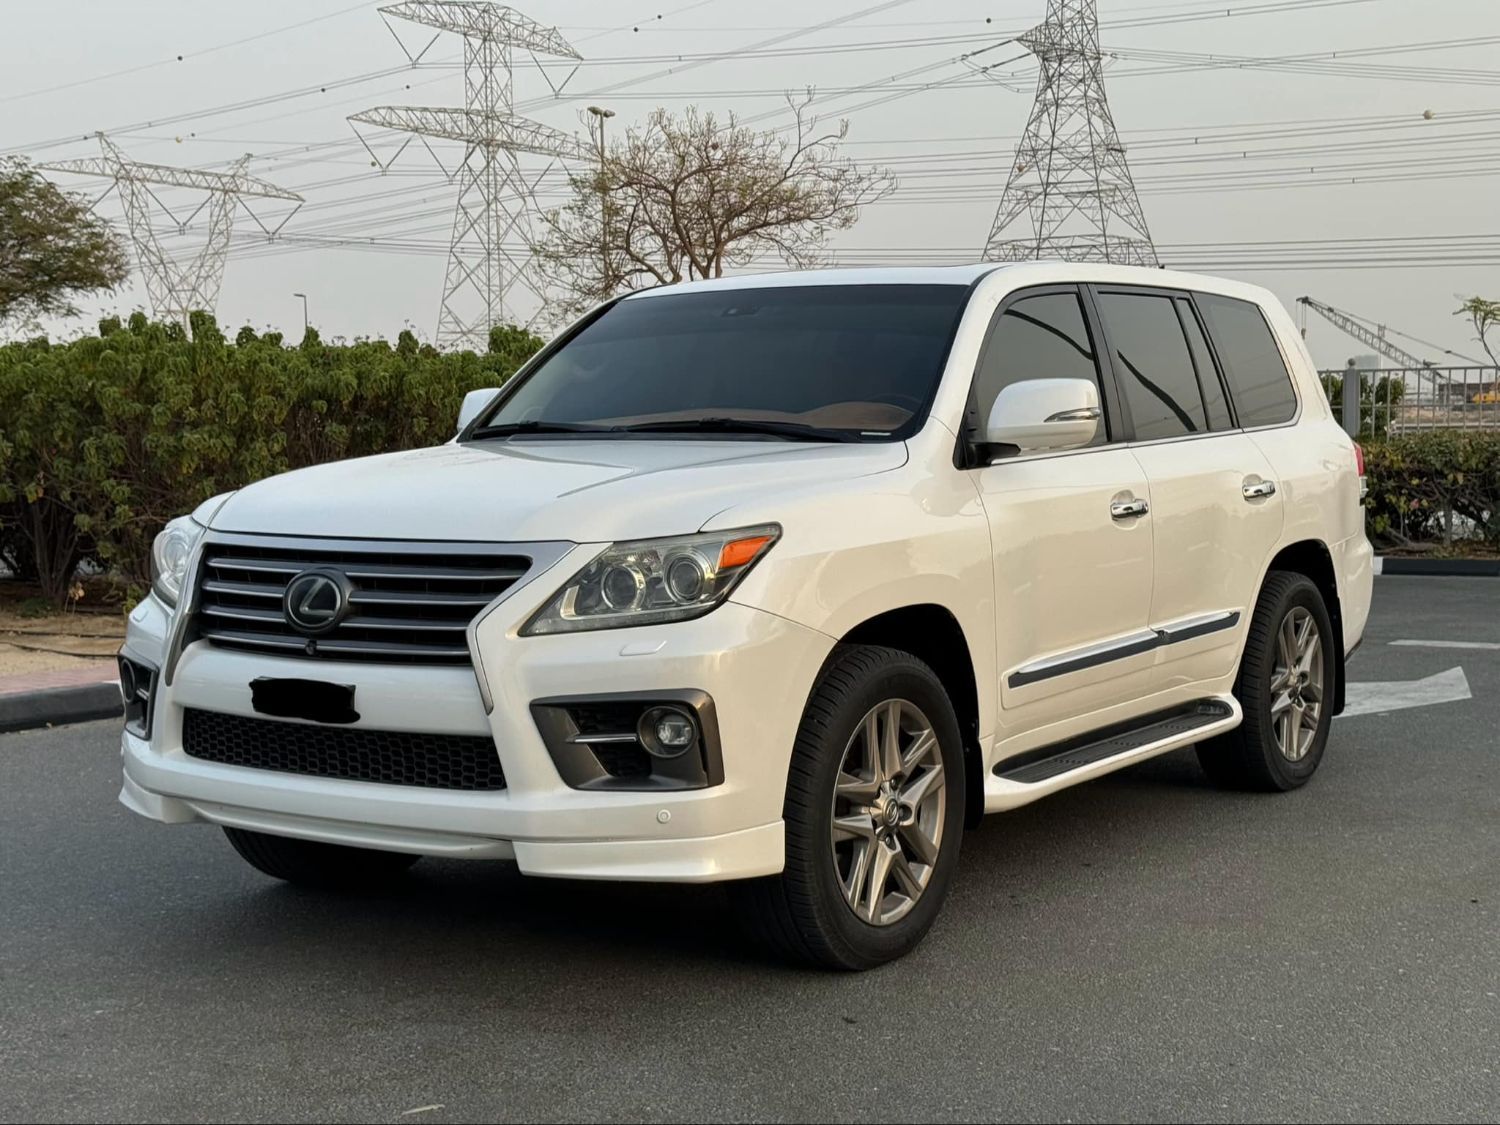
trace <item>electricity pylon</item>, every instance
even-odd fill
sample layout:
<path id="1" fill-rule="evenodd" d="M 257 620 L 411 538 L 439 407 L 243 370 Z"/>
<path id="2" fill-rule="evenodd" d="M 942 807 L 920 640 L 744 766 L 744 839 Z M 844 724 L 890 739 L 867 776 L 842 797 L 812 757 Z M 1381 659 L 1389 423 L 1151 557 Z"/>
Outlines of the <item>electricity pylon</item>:
<path id="1" fill-rule="evenodd" d="M 95 202 L 95 206 L 116 189 L 120 194 L 137 264 L 144 278 L 153 317 L 176 320 L 187 327 L 189 313 L 196 309 L 214 313 L 222 283 L 235 212 L 242 206 L 268 236 L 274 237 L 303 203 L 300 195 L 244 173 L 250 154 L 234 162 L 224 173 L 132 161 L 102 133 L 97 134 L 103 156 L 38 164 L 41 170 L 105 177 L 114 182 Z M 203 248 L 187 262 L 176 261 L 162 249 L 152 219 L 156 208 L 166 215 L 180 234 L 207 207 L 209 232 Z M 189 188 L 206 194 L 186 218 L 179 218 L 151 188 L 155 186 Z M 294 202 L 296 206 L 269 228 L 244 201 L 245 197 L 261 197 Z"/>
<path id="2" fill-rule="evenodd" d="M 459 186 L 437 330 L 438 346 L 463 346 L 484 350 L 490 328 L 506 319 L 508 297 L 518 284 L 531 291 L 538 304 L 528 323 L 535 322 L 545 303 L 545 286 L 530 251 L 537 178 L 528 179 L 519 165 L 518 154 L 592 159 L 575 137 L 513 114 L 512 57 L 514 49 L 563 58 L 582 59 L 555 28 L 546 28 L 512 9 L 482 0 L 410 0 L 380 8 L 384 14 L 464 36 L 465 109 L 409 106 L 380 106 L 351 115 L 350 122 L 462 142 L 466 146 L 461 164 L 451 176 Z"/>
<path id="3" fill-rule="evenodd" d="M 1158 260 L 1105 96 L 1096 0 L 1049 0 L 1045 21 L 1018 39 L 1039 60 L 1040 70 L 1033 109 L 1015 156 L 983 255 L 984 260 L 1014 261 L 1047 258 L 1157 266 Z"/>

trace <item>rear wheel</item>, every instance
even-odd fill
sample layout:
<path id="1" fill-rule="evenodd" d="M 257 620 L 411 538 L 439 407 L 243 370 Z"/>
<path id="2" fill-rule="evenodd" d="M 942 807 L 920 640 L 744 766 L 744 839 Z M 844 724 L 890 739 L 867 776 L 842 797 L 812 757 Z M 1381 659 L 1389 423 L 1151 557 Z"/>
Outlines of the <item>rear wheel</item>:
<path id="1" fill-rule="evenodd" d="M 225 826 L 224 831 L 231 844 L 243 859 L 265 874 L 288 882 L 325 888 L 373 888 L 391 880 L 413 865 L 420 857 L 407 854 L 329 844 L 278 836 Z"/>
<path id="2" fill-rule="evenodd" d="M 745 925 L 785 957 L 843 969 L 867 969 L 903 955 L 920 941 L 938 913 L 958 857 L 964 805 L 963 754 L 957 719 L 940 681 L 927 665 L 905 652 L 871 646 L 851 646 L 837 652 L 809 700 L 796 741 L 785 800 L 786 868 L 779 876 L 732 885 L 731 892 Z"/>
<path id="3" fill-rule="evenodd" d="M 1317 769 L 1324 752 L 1331 724 L 1337 655 L 1330 618 L 1319 588 L 1304 575 L 1288 572 L 1272 572 L 1267 578 L 1252 619 L 1235 692 L 1244 710 L 1244 722 L 1234 730 L 1198 746 L 1199 761 L 1210 779 L 1227 787 L 1283 792 L 1303 785 Z"/>

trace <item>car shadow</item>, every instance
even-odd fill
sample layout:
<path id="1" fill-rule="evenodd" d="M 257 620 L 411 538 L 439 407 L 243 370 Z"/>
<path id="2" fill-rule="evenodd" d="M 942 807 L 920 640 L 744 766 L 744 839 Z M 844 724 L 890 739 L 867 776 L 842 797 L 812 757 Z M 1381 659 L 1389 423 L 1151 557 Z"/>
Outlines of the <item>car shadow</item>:
<path id="1" fill-rule="evenodd" d="M 340 972 L 367 954 L 376 961 L 395 953 L 409 956 L 410 972 L 424 974 L 436 963 L 483 969 L 489 986 L 514 974 L 529 976 L 581 962 L 630 976 L 651 974 L 653 968 L 794 972 L 741 931 L 722 886 L 643 884 L 526 878 L 509 864 L 428 859 L 377 892 L 327 892 L 274 883 L 246 870 L 251 893 L 225 893 L 212 917 L 192 920 L 191 946 L 203 956 L 235 961 L 237 947 L 279 945 L 296 951 L 295 964 L 309 972 Z M 1189 750 L 1154 760 L 986 821 L 966 836 L 948 907 L 963 928 L 1002 929 L 1020 896 L 1043 887 L 1065 895 L 1071 872 L 1131 864 L 1145 846 L 1162 846 L 1162 830 L 1175 819 L 1201 820 L 1208 788 Z"/>

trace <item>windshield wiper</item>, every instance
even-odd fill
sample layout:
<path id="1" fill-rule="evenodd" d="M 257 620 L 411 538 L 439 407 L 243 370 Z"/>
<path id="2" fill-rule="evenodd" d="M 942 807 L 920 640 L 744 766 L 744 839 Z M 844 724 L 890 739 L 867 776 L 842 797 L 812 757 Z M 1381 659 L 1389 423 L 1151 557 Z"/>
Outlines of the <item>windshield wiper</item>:
<path id="1" fill-rule="evenodd" d="M 469 436 L 473 439 L 510 436 L 518 434 L 549 433 L 582 433 L 599 432 L 604 433 L 616 431 L 618 427 L 581 423 L 560 422 L 541 420 L 527 420 L 515 422 L 493 424 L 481 427 Z"/>
<path id="2" fill-rule="evenodd" d="M 828 442 L 851 442 L 860 440 L 852 431 L 823 428 L 792 422 L 724 417 L 702 417 L 641 423 L 617 427 L 621 432 L 634 433 L 739 433 L 772 435 L 795 441 Z"/>

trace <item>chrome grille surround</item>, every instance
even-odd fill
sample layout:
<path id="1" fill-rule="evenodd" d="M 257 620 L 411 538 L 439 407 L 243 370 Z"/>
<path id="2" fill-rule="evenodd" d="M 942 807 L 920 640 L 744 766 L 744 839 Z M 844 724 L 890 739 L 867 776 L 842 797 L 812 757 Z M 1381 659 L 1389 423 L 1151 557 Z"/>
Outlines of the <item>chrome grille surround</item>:
<path id="1" fill-rule="evenodd" d="M 551 556 L 550 545 L 528 544 L 306 538 L 209 532 L 202 544 L 193 593 L 189 639 L 203 639 L 216 646 L 304 659 L 459 665 L 472 663 L 467 633 L 472 622 L 528 576 L 539 554 Z M 316 636 L 303 635 L 288 622 L 282 605 L 287 585 L 298 573 L 316 568 L 337 570 L 349 579 L 348 614 L 331 630 Z"/>

